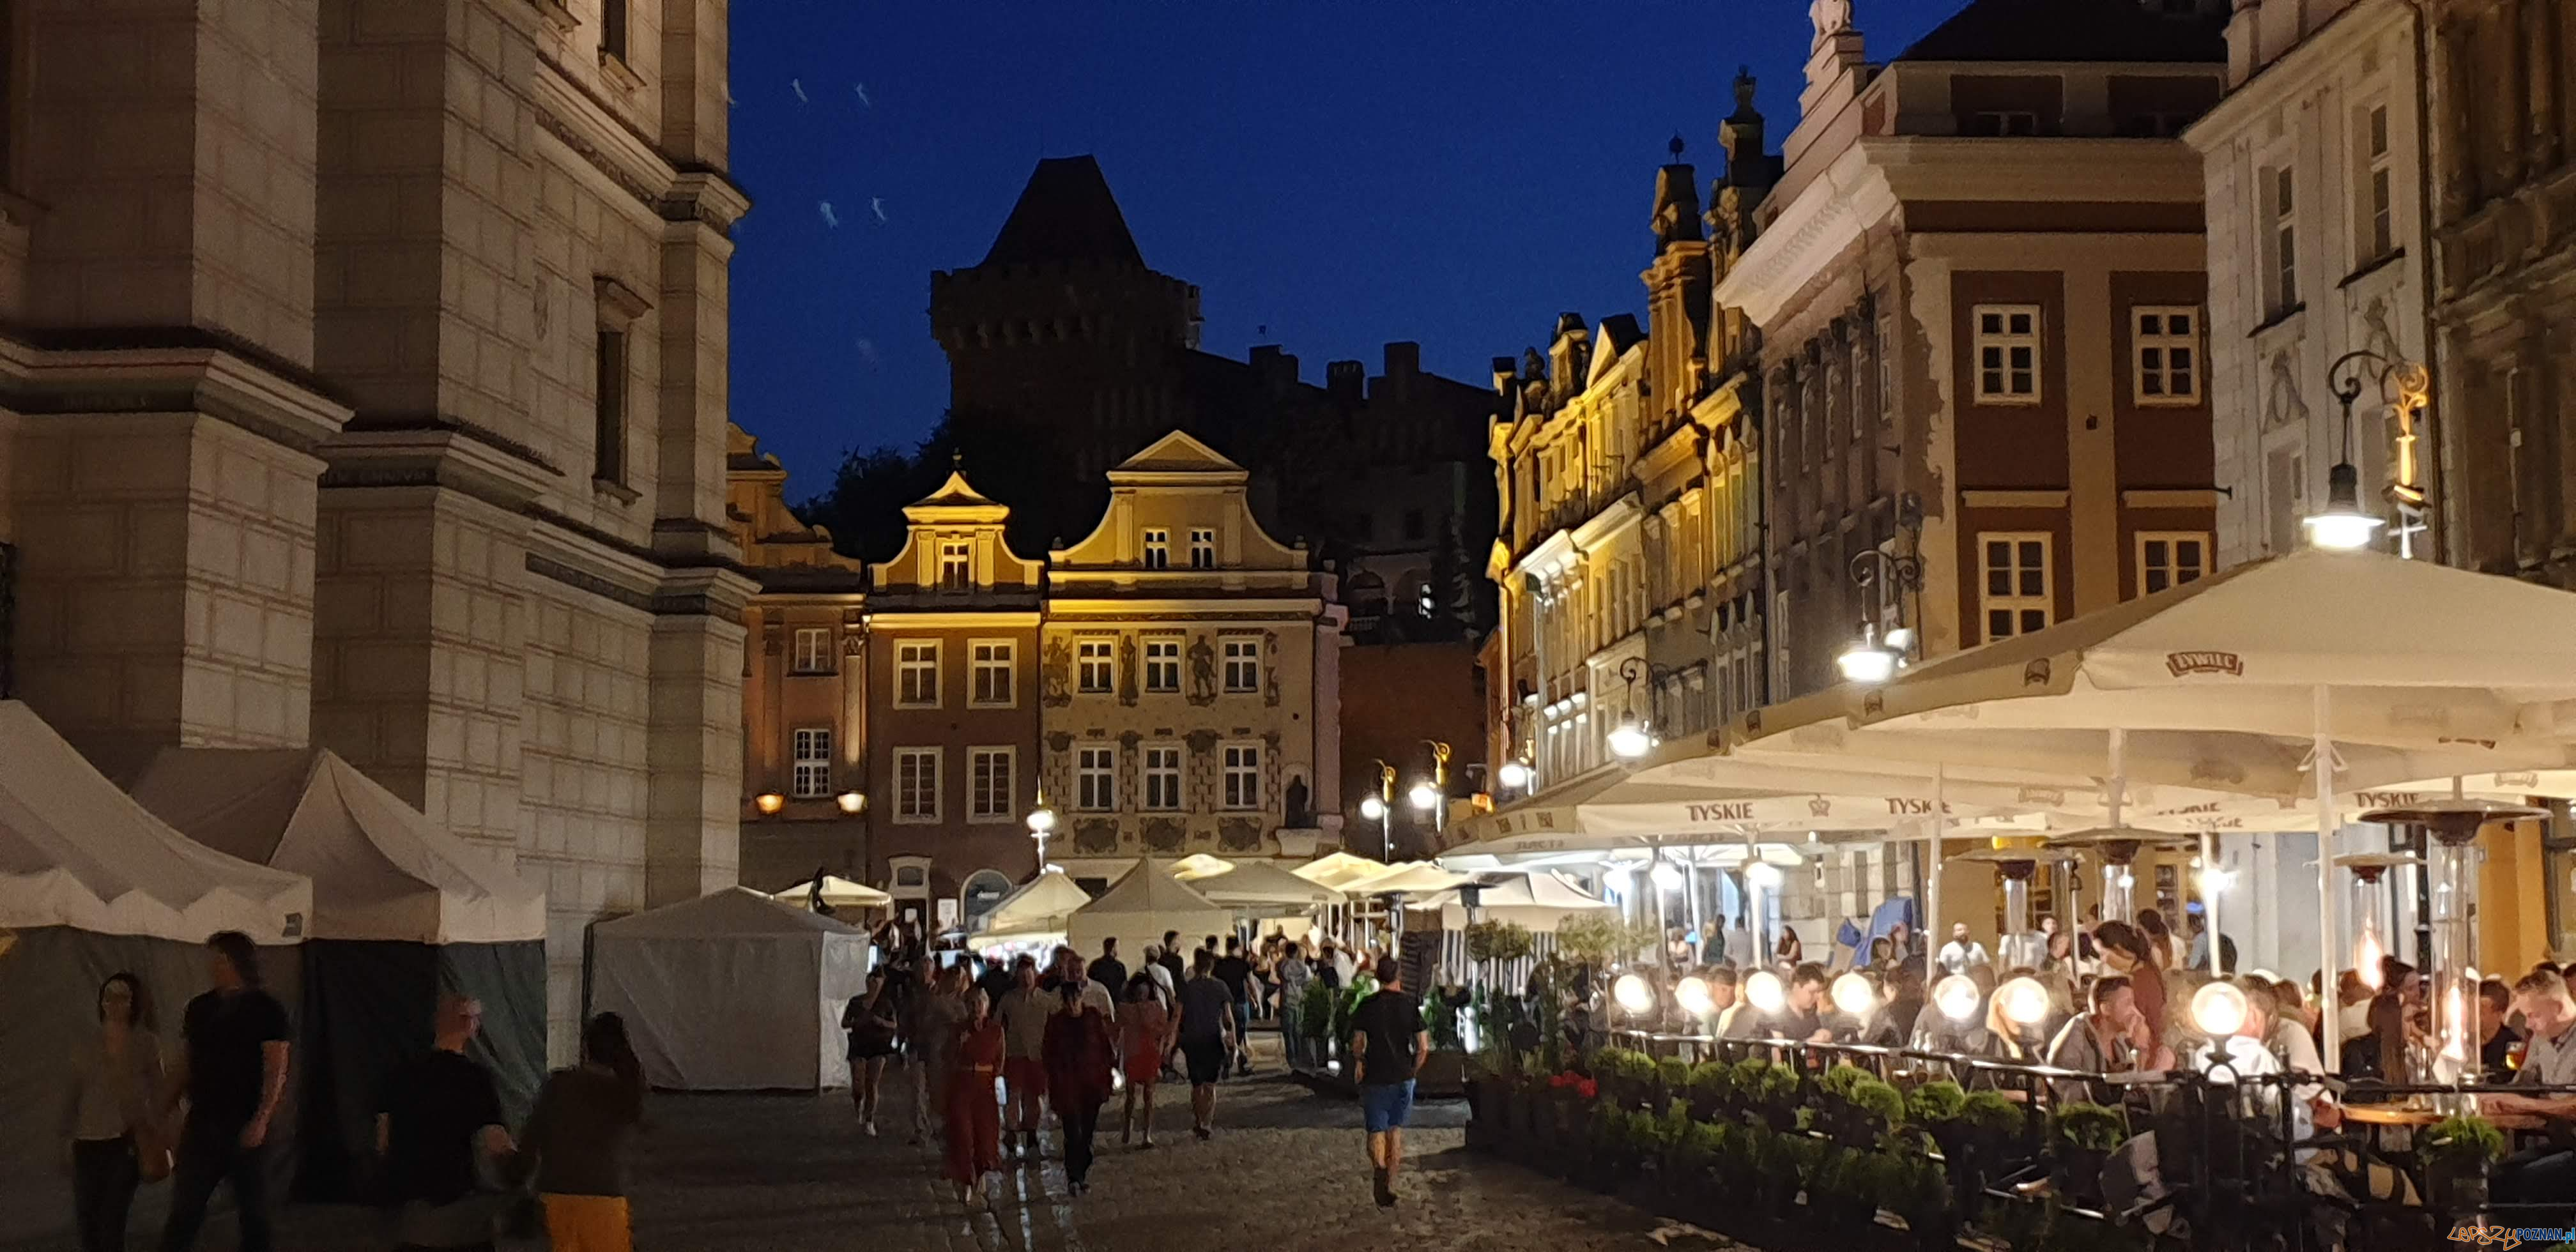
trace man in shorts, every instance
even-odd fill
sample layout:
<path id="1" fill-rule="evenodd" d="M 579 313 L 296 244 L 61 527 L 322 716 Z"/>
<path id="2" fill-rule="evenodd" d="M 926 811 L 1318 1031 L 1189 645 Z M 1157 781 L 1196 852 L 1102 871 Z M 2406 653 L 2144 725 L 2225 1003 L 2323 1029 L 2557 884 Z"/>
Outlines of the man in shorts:
<path id="1" fill-rule="evenodd" d="M 1041 1155 L 1039 1136 L 1046 1085 L 1042 1049 L 1047 1020 L 1056 1008 L 1056 998 L 1041 990 L 1038 966 L 1034 958 L 1023 953 L 1013 964 L 1014 985 L 992 1012 L 1003 1028 L 1005 1047 L 1003 1071 L 1007 1113 L 1003 1146 L 1006 1157 L 1013 1152 L 1015 1135 L 1018 1154 L 1033 1162 Z"/>
<path id="2" fill-rule="evenodd" d="M 1203 948 L 1194 953 L 1192 977 L 1181 988 L 1177 1036 L 1191 1086 L 1194 1133 L 1200 1140 L 1211 1138 L 1216 1084 L 1221 1079 L 1233 1049 L 1234 995 L 1213 975 L 1216 959 L 1213 952 Z"/>
<path id="3" fill-rule="evenodd" d="M 1417 1067 L 1429 1049 L 1428 1035 L 1416 999 L 1402 988 L 1400 963 L 1392 956 L 1379 959 L 1375 972 L 1380 989 L 1366 999 L 1352 1015 L 1352 1053 L 1356 1060 L 1355 1078 L 1364 1115 L 1367 1151 L 1374 1170 L 1375 1199 L 1382 1208 L 1396 1203 L 1394 1183 L 1402 1155 L 1402 1131 L 1410 1117 Z"/>

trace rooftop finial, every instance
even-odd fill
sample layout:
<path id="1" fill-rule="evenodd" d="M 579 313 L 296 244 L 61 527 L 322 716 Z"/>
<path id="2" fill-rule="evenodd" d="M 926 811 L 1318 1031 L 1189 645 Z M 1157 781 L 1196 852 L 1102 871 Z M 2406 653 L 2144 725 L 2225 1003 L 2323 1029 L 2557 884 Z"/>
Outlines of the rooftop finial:
<path id="1" fill-rule="evenodd" d="M 1734 93 L 1739 109 L 1749 109 L 1753 106 L 1756 87 L 1756 81 L 1748 65 L 1739 65 L 1738 73 L 1734 81 Z"/>
<path id="2" fill-rule="evenodd" d="M 1668 144 L 1668 149 L 1673 159 L 1673 163 L 1679 164 L 1686 146 L 1683 136 L 1677 132 L 1673 135 Z"/>
<path id="3" fill-rule="evenodd" d="M 952 449 L 951 459 L 953 471 L 962 472 L 962 462 L 963 458 L 962 449 Z"/>

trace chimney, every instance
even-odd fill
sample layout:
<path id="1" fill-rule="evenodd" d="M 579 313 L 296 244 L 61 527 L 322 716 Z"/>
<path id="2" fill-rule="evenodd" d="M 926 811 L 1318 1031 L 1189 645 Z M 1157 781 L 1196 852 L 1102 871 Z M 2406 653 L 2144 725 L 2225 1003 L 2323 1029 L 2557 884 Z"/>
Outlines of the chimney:
<path id="1" fill-rule="evenodd" d="M 1259 378 L 1274 392 L 1285 392 L 1299 381 L 1299 362 L 1296 356 L 1285 353 L 1279 344 L 1268 344 L 1251 347 L 1249 363 Z"/>
<path id="2" fill-rule="evenodd" d="M 1346 406 L 1356 407 L 1364 401 L 1366 374 L 1364 364 L 1357 360 L 1331 361 L 1327 366 L 1326 389 L 1335 401 Z"/>
<path id="3" fill-rule="evenodd" d="M 1420 375 L 1420 347 L 1416 341 L 1395 341 L 1384 344 L 1383 354 L 1384 362 L 1383 381 L 1387 394 L 1398 403 L 1406 401 L 1414 391 L 1414 379 Z"/>

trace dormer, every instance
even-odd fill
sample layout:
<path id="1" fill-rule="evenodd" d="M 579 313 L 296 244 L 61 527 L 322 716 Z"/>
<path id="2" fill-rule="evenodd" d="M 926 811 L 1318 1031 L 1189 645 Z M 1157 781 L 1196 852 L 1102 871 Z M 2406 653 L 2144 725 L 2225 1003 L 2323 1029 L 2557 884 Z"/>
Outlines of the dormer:
<path id="1" fill-rule="evenodd" d="M 872 586 L 881 594 L 963 599 L 980 595 L 1035 592 L 1039 584 L 1042 566 L 1012 554 L 1003 536 L 1010 509 L 975 490 L 960 470 L 954 469 L 939 489 L 904 509 L 908 534 L 905 546 L 893 560 L 871 566 Z"/>

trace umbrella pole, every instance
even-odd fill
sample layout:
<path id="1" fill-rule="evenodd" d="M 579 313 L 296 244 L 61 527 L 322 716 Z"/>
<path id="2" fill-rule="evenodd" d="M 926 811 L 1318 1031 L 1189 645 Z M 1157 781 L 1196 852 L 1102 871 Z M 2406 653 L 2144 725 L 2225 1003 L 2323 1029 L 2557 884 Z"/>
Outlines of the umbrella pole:
<path id="1" fill-rule="evenodd" d="M 2224 959 L 2219 900 L 2220 893 L 2214 884 L 2218 881 L 2217 845 L 2213 833 L 2205 828 L 2199 835 L 2202 868 L 2201 889 L 2206 926 L 2209 937 L 2211 968 L 2213 975 L 2223 977 L 2228 973 Z"/>
<path id="2" fill-rule="evenodd" d="M 2335 800 L 2334 751 L 2330 733 L 2330 692 L 2321 684 L 2314 689 L 2313 771 L 2317 797 L 2319 922 L 2321 958 L 2319 980 L 2321 991 L 2322 1063 L 2330 1074 L 2340 1072 L 2340 1047 L 2336 904 L 2332 873 L 2334 835 L 2340 823 Z"/>
<path id="3" fill-rule="evenodd" d="M 1934 771 L 1933 806 L 1927 823 L 1931 834 L 1928 877 L 1924 887 L 1924 914 L 1921 934 L 1926 952 L 1926 986 L 1937 980 L 1932 969 L 1946 940 L 1946 931 L 1941 928 L 1941 889 L 1946 829 L 1946 766 L 1936 763 Z M 1901 961 L 1905 954 L 1897 954 Z"/>

